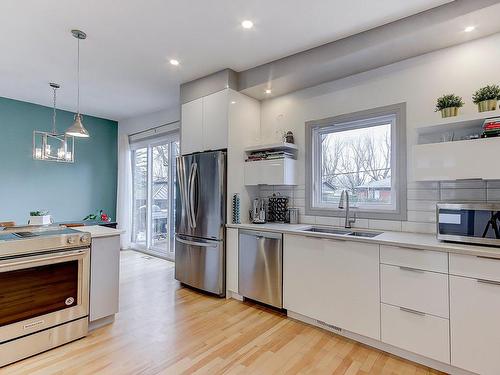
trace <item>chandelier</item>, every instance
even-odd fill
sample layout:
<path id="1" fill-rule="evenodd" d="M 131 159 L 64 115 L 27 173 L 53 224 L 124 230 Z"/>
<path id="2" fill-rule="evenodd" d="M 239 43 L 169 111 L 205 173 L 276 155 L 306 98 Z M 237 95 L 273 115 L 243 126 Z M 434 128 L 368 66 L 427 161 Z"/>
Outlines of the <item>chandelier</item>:
<path id="1" fill-rule="evenodd" d="M 33 135 L 33 158 L 36 160 L 50 161 L 70 163 L 74 163 L 74 137 L 65 133 L 61 134 L 57 132 L 56 121 L 57 112 L 56 107 L 57 90 L 61 85 L 54 83 L 49 84 L 53 91 L 53 104 L 52 125 L 52 129 L 50 132 L 34 130 Z"/>

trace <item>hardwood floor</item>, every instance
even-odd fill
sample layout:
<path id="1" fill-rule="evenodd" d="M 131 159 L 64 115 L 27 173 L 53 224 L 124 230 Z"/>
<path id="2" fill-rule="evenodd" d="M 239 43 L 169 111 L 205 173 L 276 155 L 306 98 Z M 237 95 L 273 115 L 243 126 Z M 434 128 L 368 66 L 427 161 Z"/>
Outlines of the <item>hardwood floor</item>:
<path id="1" fill-rule="evenodd" d="M 122 252 L 121 271 L 120 311 L 114 324 L 95 331 L 85 338 L 1 369 L 0 374 L 26 375 L 71 374 L 115 374 L 119 375 L 138 374 L 145 375 L 162 374 L 354 374 L 439 374 L 439 372 L 414 364 L 325 331 L 287 318 L 280 314 L 257 305 L 230 300 L 218 299 L 179 286 L 173 277 L 173 264 L 169 262 L 131 251 Z"/>

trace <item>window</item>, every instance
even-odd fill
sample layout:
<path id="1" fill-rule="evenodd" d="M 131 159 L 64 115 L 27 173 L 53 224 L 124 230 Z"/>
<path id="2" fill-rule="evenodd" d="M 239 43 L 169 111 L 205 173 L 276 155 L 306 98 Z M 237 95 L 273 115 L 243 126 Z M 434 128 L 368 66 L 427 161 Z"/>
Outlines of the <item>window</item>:
<path id="1" fill-rule="evenodd" d="M 372 218 L 406 220 L 406 153 L 405 104 L 391 106 L 345 115 L 307 123 L 306 208 L 306 215 L 341 216 L 344 212 L 338 208 L 341 191 L 346 190 L 350 196 L 351 208 L 362 218 Z"/>
<path id="2" fill-rule="evenodd" d="M 175 186 L 176 188 L 175 159 L 178 154 L 179 149 L 178 132 L 158 137 L 139 141 L 131 144 L 131 153 L 133 184 L 132 190 L 133 208 L 131 243 L 133 248 L 155 254 L 168 259 L 174 259 Z"/>

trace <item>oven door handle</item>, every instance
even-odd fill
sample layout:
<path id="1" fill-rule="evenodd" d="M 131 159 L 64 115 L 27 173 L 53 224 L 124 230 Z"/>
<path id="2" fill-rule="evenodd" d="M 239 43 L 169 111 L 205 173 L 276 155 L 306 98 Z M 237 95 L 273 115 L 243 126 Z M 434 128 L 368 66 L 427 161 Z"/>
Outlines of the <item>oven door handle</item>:
<path id="1" fill-rule="evenodd" d="M 12 259 L 7 260 L 7 259 L 0 262 L 0 270 L 3 268 L 10 268 L 30 264 L 36 262 L 43 261 L 43 262 L 47 261 L 51 261 L 69 258 L 73 258 L 78 255 L 83 254 L 89 250 L 75 250 L 75 251 L 56 253 L 55 255 L 47 256 L 40 255 L 23 258 L 18 261 L 12 261 Z"/>

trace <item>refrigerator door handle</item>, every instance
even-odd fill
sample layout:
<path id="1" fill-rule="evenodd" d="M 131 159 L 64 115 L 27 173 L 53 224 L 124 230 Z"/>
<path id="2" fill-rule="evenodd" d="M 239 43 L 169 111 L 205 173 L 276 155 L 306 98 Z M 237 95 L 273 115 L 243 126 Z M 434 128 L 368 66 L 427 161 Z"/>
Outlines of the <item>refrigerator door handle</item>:
<path id="1" fill-rule="evenodd" d="M 191 220 L 189 203 L 187 187 L 188 187 L 186 181 L 185 165 L 184 161 L 182 157 L 177 157 L 177 167 L 179 179 L 180 196 L 181 200 L 182 211 L 187 214 L 188 221 L 188 225 L 192 228 Z"/>
<path id="2" fill-rule="evenodd" d="M 177 235 L 176 236 L 176 241 L 177 241 L 184 244 L 189 245 L 201 247 L 218 247 L 219 245 L 219 243 L 215 241 L 213 242 L 199 242 L 187 240 L 183 239 Z"/>
<path id="3" fill-rule="evenodd" d="M 192 228 L 196 228 L 196 212 L 195 191 L 196 193 L 195 187 L 197 172 L 197 164 L 196 162 L 191 165 L 189 182 L 188 187 L 189 185 L 189 213 L 191 220 L 191 226 Z"/>

